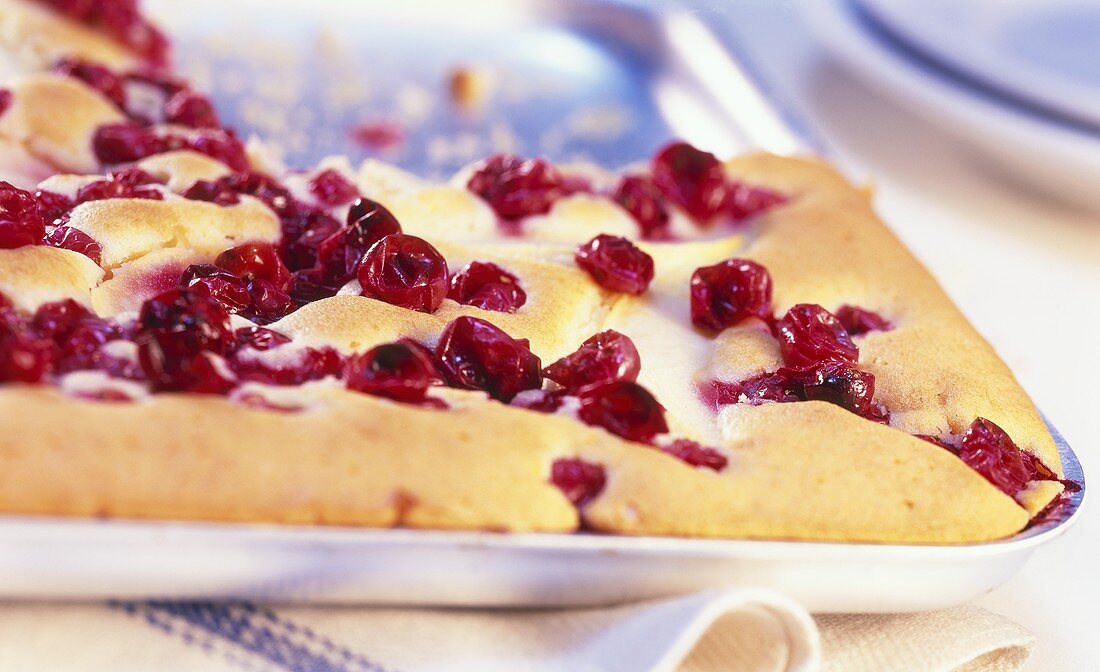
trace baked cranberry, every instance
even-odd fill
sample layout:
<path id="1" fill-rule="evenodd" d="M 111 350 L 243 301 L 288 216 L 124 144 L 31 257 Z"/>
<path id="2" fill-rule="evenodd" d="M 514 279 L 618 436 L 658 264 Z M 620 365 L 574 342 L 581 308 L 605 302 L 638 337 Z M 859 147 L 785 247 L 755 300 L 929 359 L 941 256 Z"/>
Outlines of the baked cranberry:
<path id="1" fill-rule="evenodd" d="M 263 327 L 242 327 L 234 331 L 235 349 L 248 347 L 260 351 L 265 351 L 290 342 L 290 338 L 279 332 Z"/>
<path id="2" fill-rule="evenodd" d="M 65 341 L 82 321 L 95 318 L 94 314 L 86 307 L 72 299 L 65 299 L 60 301 L 44 304 L 36 310 L 31 322 L 32 328 L 41 336 L 56 341 Z"/>
<path id="3" fill-rule="evenodd" d="M 364 197 L 360 197 L 353 202 L 349 209 L 347 220 L 348 229 L 347 244 L 365 253 L 374 243 L 389 235 L 402 233 L 400 225 L 396 218 L 389 210 L 379 203 Z"/>
<path id="4" fill-rule="evenodd" d="M 729 195 L 724 211 L 735 221 L 744 220 L 772 207 L 786 201 L 786 197 L 779 193 L 765 188 L 751 186 L 731 181 Z"/>
<path id="5" fill-rule="evenodd" d="M 621 206 L 631 215 L 638 225 L 643 238 L 653 240 L 666 240 L 670 238 L 670 216 L 660 192 L 649 178 L 637 175 L 623 177 L 612 194 L 613 200 Z"/>
<path id="6" fill-rule="evenodd" d="M 580 403 L 579 418 L 587 424 L 603 427 L 612 433 L 631 441 L 648 442 L 655 436 L 669 431 L 664 416 L 665 410 L 644 387 L 632 381 L 616 381 L 581 388 L 577 394 Z"/>
<path id="7" fill-rule="evenodd" d="M 387 150 L 395 148 L 404 142 L 406 134 L 405 126 L 399 121 L 394 119 L 375 119 L 359 122 L 350 129 L 349 136 L 355 142 L 369 149 L 382 150 Z"/>
<path id="8" fill-rule="evenodd" d="M 887 331 L 893 328 L 892 323 L 874 312 L 859 307 L 848 305 L 843 305 L 838 308 L 835 315 L 850 336 L 858 336 L 873 331 Z"/>
<path id="9" fill-rule="evenodd" d="M 280 289 L 268 281 L 257 279 L 247 284 L 251 300 L 249 308 L 242 315 L 261 324 L 267 324 L 278 320 L 294 311 L 299 306 L 289 293 Z"/>
<path id="10" fill-rule="evenodd" d="M 827 361 L 811 369 L 794 371 L 790 373 L 792 380 L 801 392 L 799 396 L 806 400 L 819 400 L 835 404 L 858 415 L 866 416 L 875 414 L 872 401 L 875 389 L 875 377 L 871 373 L 859 371 L 848 364 L 843 362 Z"/>
<path id="11" fill-rule="evenodd" d="M 482 319 L 464 316 L 455 319 L 443 330 L 436 348 L 436 358 L 449 383 L 455 387 L 485 391 L 492 397 L 506 402 L 522 391 L 541 387 L 541 362 L 524 341 L 514 339 L 497 327 Z"/>
<path id="12" fill-rule="evenodd" d="M 517 277 L 494 263 L 474 261 L 467 265 L 451 277 L 448 297 L 461 304 L 473 306 L 486 310 L 498 312 L 513 313 L 526 302 L 526 294 L 520 285 Z"/>
<path id="13" fill-rule="evenodd" d="M 321 250 L 332 237 L 342 230 L 340 223 L 333 217 L 317 209 L 310 209 L 295 202 L 280 214 L 283 233 L 283 259 L 292 271 L 318 267 L 321 262 Z"/>
<path id="14" fill-rule="evenodd" d="M 54 343 L 56 358 L 54 369 L 60 373 L 93 368 L 106 369 L 108 373 L 120 373 L 112 369 L 124 368 L 131 363 L 121 363 L 98 353 L 102 345 L 120 337 L 120 329 L 100 318 L 82 305 L 70 299 L 60 301 L 40 306 L 33 317 L 32 326 L 36 333 Z"/>
<path id="15" fill-rule="evenodd" d="M 726 207 L 730 194 L 730 185 L 721 164 L 713 154 L 698 149 L 684 142 L 674 142 L 663 148 L 654 156 L 651 167 L 653 182 L 665 197 L 679 206 L 700 224 L 710 223 Z"/>
<path id="16" fill-rule="evenodd" d="M 785 363 L 793 368 L 807 368 L 824 362 L 833 361 L 855 363 L 860 353 L 841 323 L 833 314 L 817 304 L 797 304 L 776 322 L 775 329 Z"/>
<path id="17" fill-rule="evenodd" d="M 218 182 L 203 180 L 198 180 L 185 190 L 182 194 L 186 199 L 210 202 L 223 206 L 236 205 L 240 200 L 238 193 Z"/>
<path id="18" fill-rule="evenodd" d="M 219 128 L 197 129 L 186 137 L 183 143 L 185 147 L 208 156 L 224 164 L 235 171 L 243 171 L 249 169 L 249 162 L 245 146 L 232 130 Z"/>
<path id="19" fill-rule="evenodd" d="M 556 361 L 544 369 L 543 375 L 569 391 L 577 391 L 584 386 L 620 380 L 627 381 L 635 381 L 640 371 L 640 355 L 630 338 L 613 330 L 607 330 L 596 334 L 588 339 L 574 352 Z"/>
<path id="20" fill-rule="evenodd" d="M 1004 493 L 1013 497 L 1026 488 L 1029 482 L 1037 480 L 1058 480 L 1056 475 L 1035 456 L 1020 449 L 1002 428 L 987 419 L 977 418 L 972 422 L 961 442 L 958 453 L 961 459 Z"/>
<path id="21" fill-rule="evenodd" d="M 28 192 L 18 188 L 5 181 L 0 181 L 0 249 L 12 249 L 28 245 L 34 245 L 42 243 L 45 232 L 45 224 L 38 210 L 35 198 Z"/>
<path id="22" fill-rule="evenodd" d="M 329 283 L 319 268 L 298 270 L 293 273 L 292 285 L 289 294 L 299 306 L 336 295 L 341 286 Z"/>
<path id="23" fill-rule="evenodd" d="M 238 351 L 229 361 L 229 365 L 239 380 L 275 385 L 297 385 L 331 376 L 339 377 L 343 370 L 343 360 L 337 351 L 329 347 L 321 348 L 304 348 L 280 352 L 278 357 L 248 356 L 245 351 Z"/>
<path id="24" fill-rule="evenodd" d="M 441 386 L 446 384 L 446 378 L 439 362 L 437 361 L 434 350 L 415 340 L 407 337 L 401 337 L 398 342 L 416 350 L 432 363 L 432 367 L 431 384 Z"/>
<path id="25" fill-rule="evenodd" d="M 448 271 L 446 261 L 438 250 L 421 238 L 404 234 L 394 234 L 385 237 L 370 248 L 359 264 L 357 275 L 365 296 L 421 312 L 433 312 L 438 309 L 446 295 Z"/>
<path id="26" fill-rule="evenodd" d="M 217 266 L 237 276 L 246 282 L 262 280 L 281 290 L 289 290 L 292 279 L 290 273 L 280 258 L 274 246 L 269 243 L 253 242 L 240 245 L 221 252 L 214 262 Z"/>
<path id="27" fill-rule="evenodd" d="M 64 57 L 54 67 L 54 71 L 59 74 L 80 80 L 109 99 L 120 108 L 125 108 L 126 102 L 126 95 L 122 81 L 117 75 L 104 66 L 74 57 Z"/>
<path id="28" fill-rule="evenodd" d="M 93 137 L 93 150 L 101 163 L 107 165 L 130 163 L 166 151 L 169 147 L 168 141 L 153 130 L 132 122 L 120 122 L 101 126 L 97 129 Z"/>
<path id="29" fill-rule="evenodd" d="M 732 258 L 714 265 L 698 268 L 692 275 L 690 286 L 691 292 L 691 319 L 696 327 L 718 331 L 734 325 L 745 319 L 752 317 L 768 319 L 772 310 L 772 281 L 766 268 L 748 259 Z"/>
<path id="30" fill-rule="evenodd" d="M 626 238 L 601 234 L 576 249 L 574 257 L 576 263 L 590 275 L 597 284 L 609 291 L 638 295 L 644 293 L 654 276 L 654 265 L 652 257 L 638 248 Z"/>
<path id="31" fill-rule="evenodd" d="M 0 116 L 4 115 L 10 107 L 13 99 L 12 93 L 9 89 L 0 87 Z"/>
<path id="32" fill-rule="evenodd" d="M 209 295 L 205 287 L 196 285 L 185 289 L 175 289 L 161 294 L 145 302 L 139 314 L 137 338 L 141 367 L 156 390 L 179 390 L 209 393 L 224 393 L 233 386 L 233 381 L 215 362 L 211 355 L 224 355 L 232 342 L 228 314 L 222 304 Z"/>
<path id="33" fill-rule="evenodd" d="M 401 233 L 401 228 L 395 217 L 383 206 L 369 199 L 359 198 L 350 207 L 347 218 L 347 226 L 328 235 L 316 248 L 317 264 L 314 281 L 331 289 L 333 293 L 353 278 L 363 256 L 376 242 L 389 235 Z"/>
<path id="34" fill-rule="evenodd" d="M 251 299 L 247 283 L 239 277 L 229 272 L 211 264 L 197 264 L 190 266 L 183 272 L 179 281 L 179 287 L 184 288 L 192 287 L 197 285 L 202 286 L 209 296 L 218 302 L 230 313 L 235 314 L 245 312 L 251 303 Z"/>
<path id="35" fill-rule="evenodd" d="M 217 128 L 221 125 L 218 116 L 210 100 L 205 96 L 190 90 L 183 90 L 169 96 L 164 105 L 163 115 L 166 122 L 193 128 Z"/>
<path id="36" fill-rule="evenodd" d="M 218 178 L 217 183 L 235 192 L 252 196 L 262 201 L 279 214 L 293 201 L 288 189 L 272 177 L 258 172 L 239 172 Z"/>
<path id="37" fill-rule="evenodd" d="M 559 458 L 552 463 L 550 473 L 550 482 L 561 490 L 567 499 L 575 506 L 579 508 L 584 506 L 602 492 L 606 484 L 606 472 L 602 465 L 586 461 L 580 458 Z"/>
<path id="38" fill-rule="evenodd" d="M 98 200 L 121 198 L 129 198 L 155 200 L 163 200 L 163 193 L 149 185 L 162 185 L 161 181 L 153 175 L 136 167 L 129 167 L 113 172 L 104 179 L 94 181 L 83 186 L 77 191 L 76 202 L 81 203 Z"/>
<path id="39" fill-rule="evenodd" d="M 677 458 L 694 467 L 702 467 L 711 469 L 715 471 L 721 471 L 728 465 L 728 458 L 713 448 L 703 446 L 697 442 L 687 439 L 680 438 L 660 447 L 662 451 Z"/>
<path id="40" fill-rule="evenodd" d="M 41 190 L 36 191 L 34 197 L 37 202 L 37 209 L 44 222 L 48 224 L 55 224 L 62 223 L 58 220 L 64 219 L 75 205 L 75 201 L 64 195 L 39 189 Z"/>
<path id="41" fill-rule="evenodd" d="M 531 389 L 519 393 L 511 400 L 510 405 L 516 407 L 543 413 L 554 413 L 564 404 L 565 391 L 551 391 L 539 389 Z"/>
<path id="42" fill-rule="evenodd" d="M 562 176 L 554 166 L 542 159 L 525 160 L 517 156 L 498 154 L 488 158 L 478 165 L 467 184 L 467 188 L 487 202 L 501 219 L 514 220 L 533 215 L 547 213 L 555 201 L 565 195 Z"/>
<path id="43" fill-rule="evenodd" d="M 377 346 L 361 354 L 353 356 L 348 363 L 346 376 L 347 388 L 404 402 L 419 402 L 425 398 L 427 390 L 433 383 L 435 372 L 435 363 L 420 350 L 404 343 L 390 343 Z"/>
<path id="44" fill-rule="evenodd" d="M 85 255 L 97 264 L 101 264 L 102 246 L 90 236 L 80 230 L 67 226 L 57 226 L 45 239 L 45 244 L 61 249 L 65 249 Z"/>
<path id="45" fill-rule="evenodd" d="M 13 316 L 8 319 L 0 319 L 0 382 L 15 382 L 34 383 L 42 380 L 51 369 L 54 353 L 54 344 L 47 340 L 37 336 Z"/>
<path id="46" fill-rule="evenodd" d="M 309 189 L 318 202 L 327 207 L 334 207 L 351 201 L 359 196 L 358 188 L 340 172 L 334 169 L 325 169 L 318 173 L 309 183 Z"/>

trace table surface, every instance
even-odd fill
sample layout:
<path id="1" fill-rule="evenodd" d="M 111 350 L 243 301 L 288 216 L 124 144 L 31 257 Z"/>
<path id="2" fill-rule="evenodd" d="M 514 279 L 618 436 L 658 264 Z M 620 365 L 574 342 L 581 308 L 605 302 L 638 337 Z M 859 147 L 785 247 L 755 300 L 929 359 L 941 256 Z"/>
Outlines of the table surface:
<path id="1" fill-rule="evenodd" d="M 801 19 L 798 2 L 735 0 L 721 7 L 743 39 L 747 51 L 775 86 L 807 114 L 840 155 L 861 174 L 872 176 L 878 212 L 932 271 L 979 330 L 990 340 L 1053 423 L 1063 432 L 1091 475 L 1100 467 L 1100 414 L 1095 409 L 1100 368 L 1097 346 L 1100 329 L 1100 215 L 1060 204 L 1011 181 L 949 136 L 868 87 L 830 58 Z M 1032 672 L 1099 669 L 1100 643 L 1094 632 L 1100 612 L 1100 582 L 1094 573 L 1100 564 L 1100 517 L 1087 514 L 1061 541 L 1038 552 L 1014 579 L 977 603 L 1014 620 L 1034 632 L 1039 642 L 1026 669 Z"/>

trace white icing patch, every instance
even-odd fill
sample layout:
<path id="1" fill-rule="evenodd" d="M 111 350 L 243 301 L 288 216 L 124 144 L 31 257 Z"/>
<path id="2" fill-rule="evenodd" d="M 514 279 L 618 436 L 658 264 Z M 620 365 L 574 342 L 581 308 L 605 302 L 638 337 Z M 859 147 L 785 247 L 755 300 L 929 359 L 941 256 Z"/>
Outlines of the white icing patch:
<path id="1" fill-rule="evenodd" d="M 351 280 L 338 290 L 337 295 L 340 296 L 357 296 L 362 295 L 362 286 L 357 278 Z"/>
<path id="2" fill-rule="evenodd" d="M 310 392 L 320 387 L 332 387 L 331 383 L 325 381 L 309 383 L 299 386 L 276 386 L 252 382 L 244 383 L 232 391 L 229 395 L 231 401 L 252 407 L 267 408 L 271 410 L 293 412 L 315 410 L 321 406 L 320 400 Z"/>
<path id="3" fill-rule="evenodd" d="M 101 371 L 77 371 L 64 376 L 59 380 L 59 385 L 63 392 L 69 395 L 79 397 L 97 397 L 106 392 L 120 395 L 132 400 L 144 399 L 150 396 L 147 386 L 142 383 L 112 377 Z"/>
<path id="4" fill-rule="evenodd" d="M 100 347 L 100 351 L 105 355 L 122 360 L 134 362 L 138 361 L 138 345 L 132 341 L 122 340 L 114 340 L 106 343 Z"/>

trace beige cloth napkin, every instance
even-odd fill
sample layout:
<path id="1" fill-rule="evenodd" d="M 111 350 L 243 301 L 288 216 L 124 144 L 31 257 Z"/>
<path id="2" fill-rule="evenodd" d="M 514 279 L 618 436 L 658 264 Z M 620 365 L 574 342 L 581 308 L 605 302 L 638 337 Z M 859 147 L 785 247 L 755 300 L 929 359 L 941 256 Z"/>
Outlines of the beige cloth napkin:
<path id="1" fill-rule="evenodd" d="M 875 616 L 821 616 L 815 620 L 786 598 L 763 591 L 731 590 L 611 608 L 558 611 L 501 611 L 283 607 L 210 603 L 125 603 L 103 605 L 0 604 L 0 670 L 24 672 L 132 672 L 156 670 L 188 672 L 658 672 L 870 672 L 1013 671 L 1021 668 L 1032 647 L 1032 637 L 1017 625 L 974 606 L 927 614 Z"/>

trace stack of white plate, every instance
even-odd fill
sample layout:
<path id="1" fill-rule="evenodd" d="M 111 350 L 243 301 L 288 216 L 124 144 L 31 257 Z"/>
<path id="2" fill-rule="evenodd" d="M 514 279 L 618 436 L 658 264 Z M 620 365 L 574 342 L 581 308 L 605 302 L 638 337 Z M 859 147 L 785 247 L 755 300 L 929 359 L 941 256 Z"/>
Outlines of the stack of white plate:
<path id="1" fill-rule="evenodd" d="M 1004 169 L 1047 192 L 1083 204 L 1100 207 L 1100 0 L 811 0 L 804 5 L 823 42 L 855 71 L 877 88 L 999 163 Z"/>

